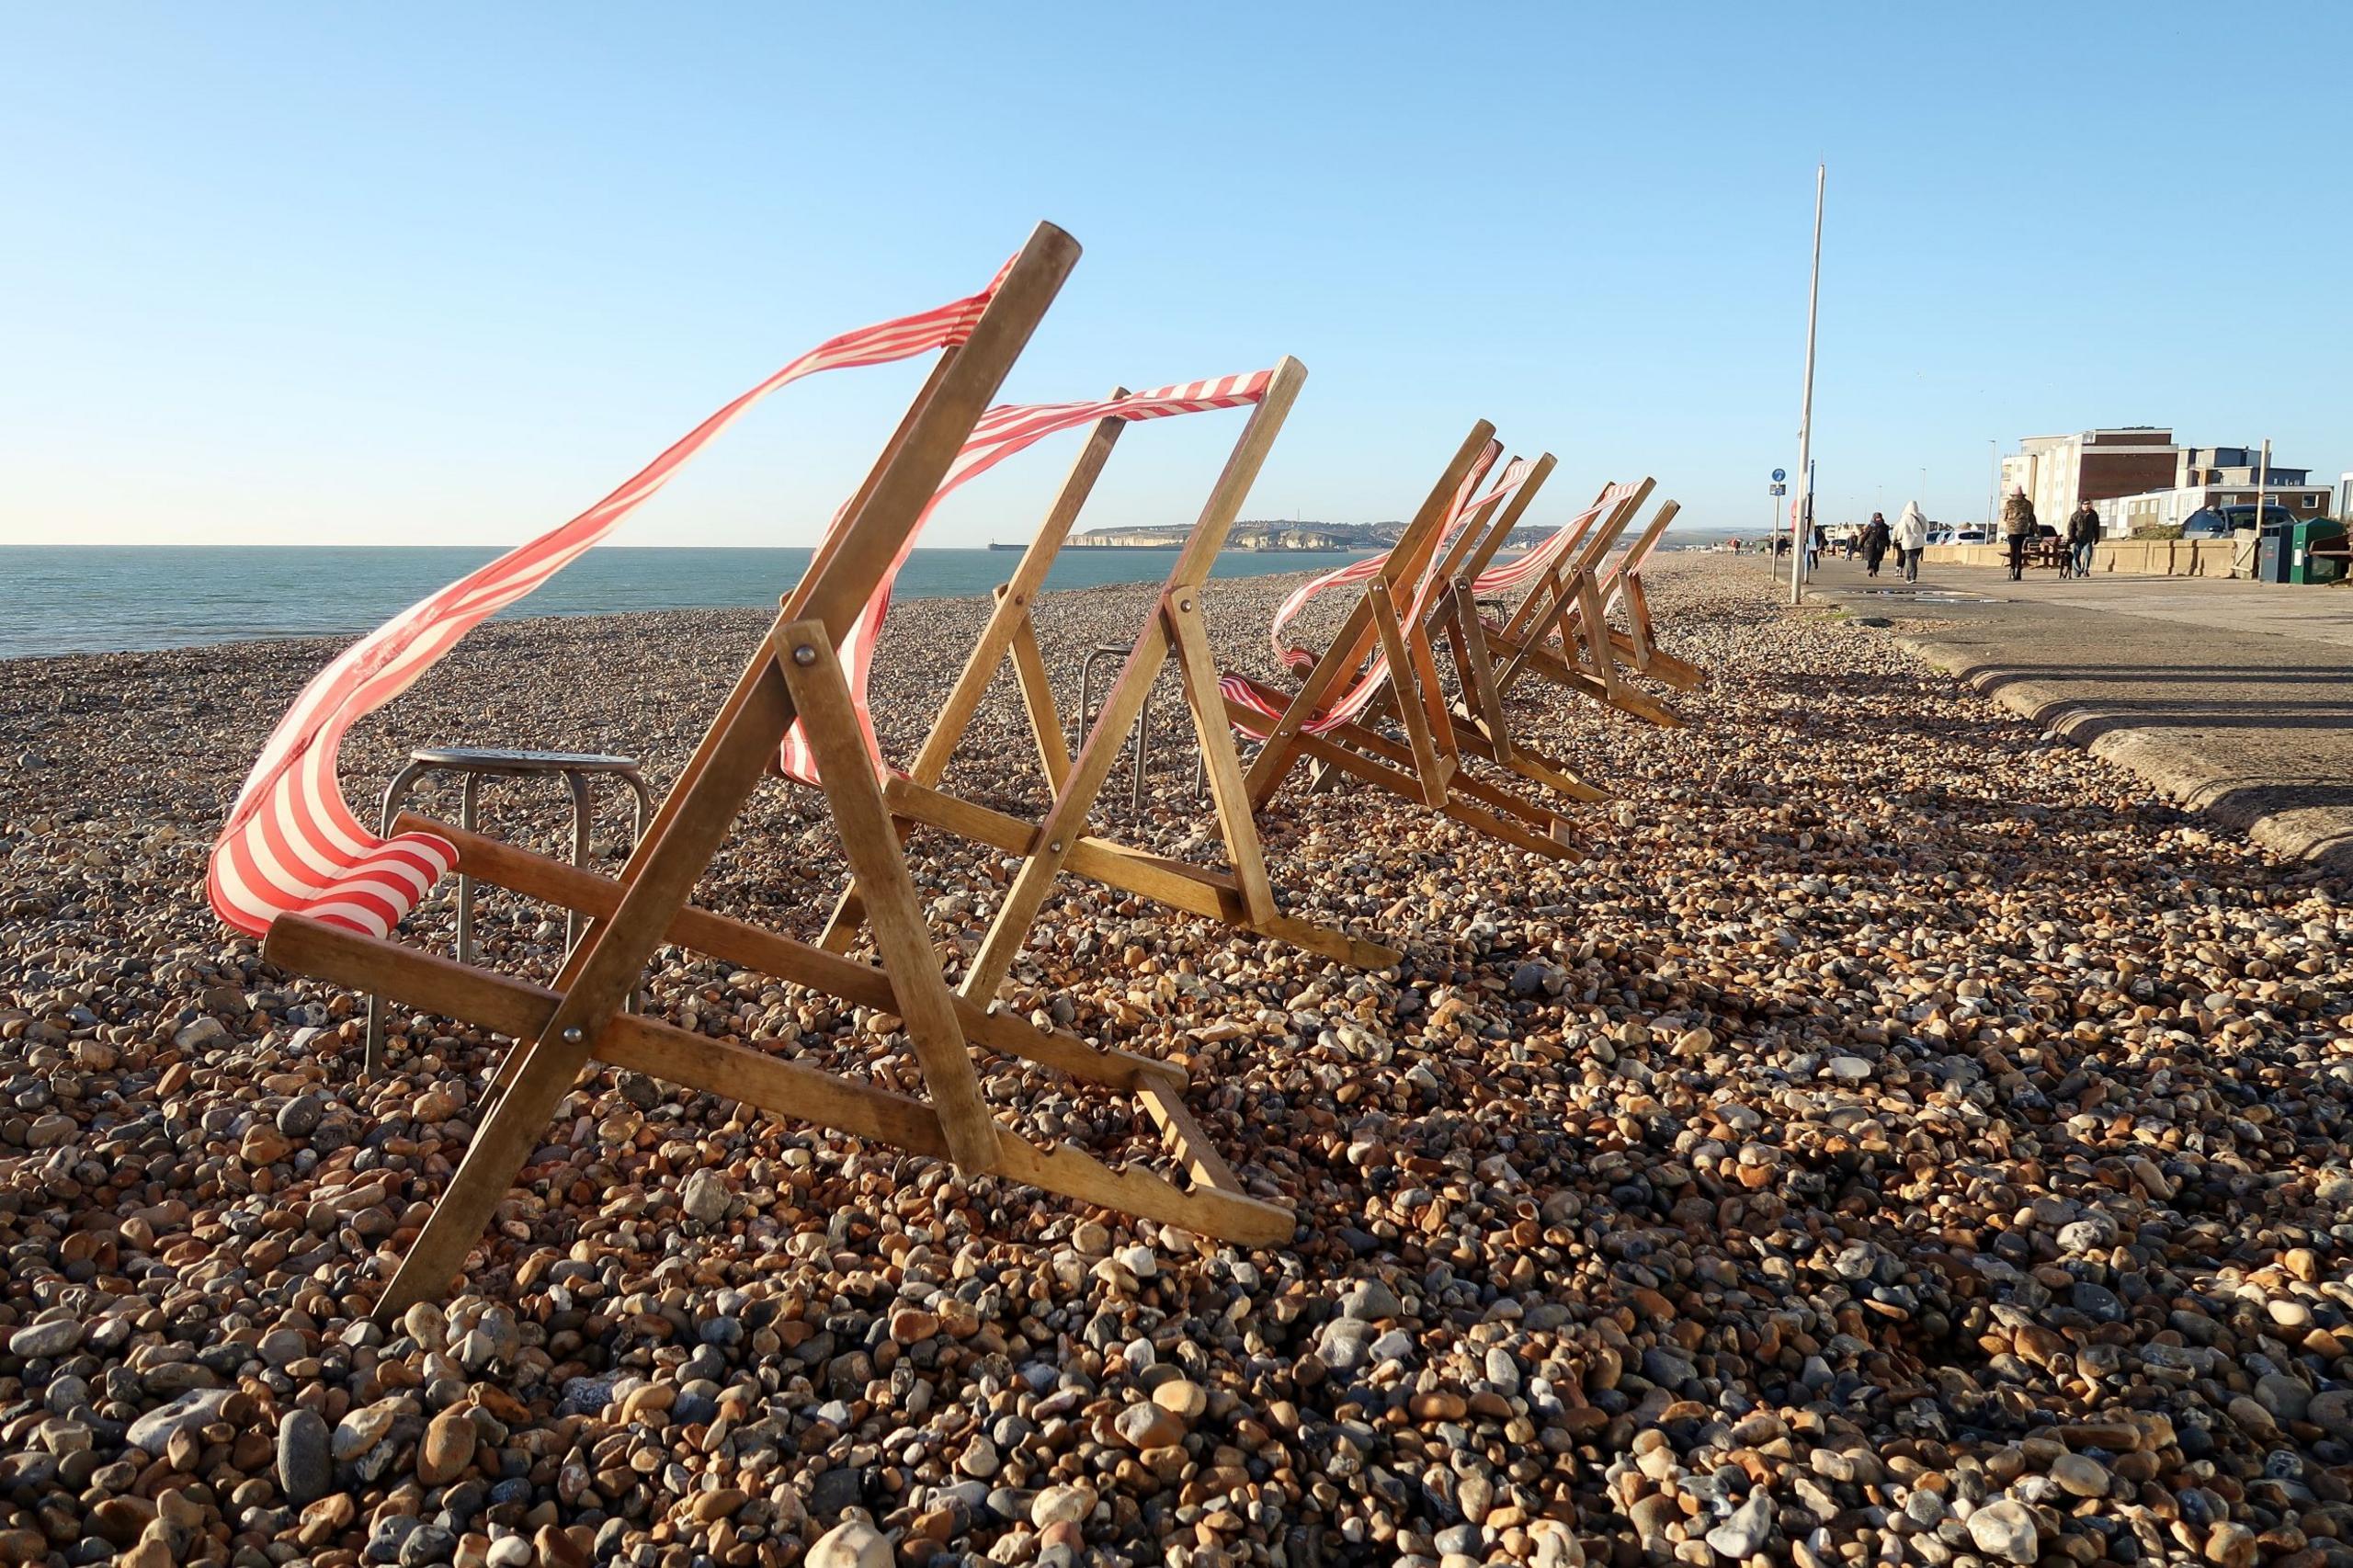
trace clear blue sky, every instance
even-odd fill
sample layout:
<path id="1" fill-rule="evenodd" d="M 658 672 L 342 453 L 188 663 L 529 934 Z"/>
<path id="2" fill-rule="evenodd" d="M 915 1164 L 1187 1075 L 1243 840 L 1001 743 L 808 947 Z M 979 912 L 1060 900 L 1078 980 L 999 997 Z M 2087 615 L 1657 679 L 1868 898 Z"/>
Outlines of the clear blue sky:
<path id="1" fill-rule="evenodd" d="M 12 213 L 0 287 L 0 540 L 505 541 L 530 536 L 589 503 L 723 400 L 826 334 L 969 291 L 1043 217 L 1072 230 L 1087 252 L 1007 392 L 1049 400 L 1304 359 L 1311 380 L 1247 512 L 1363 521 L 1406 513 L 1472 417 L 1493 418 L 1515 449 L 1557 451 L 1564 494 L 1646 471 L 1698 525 L 1764 526 L 1766 472 L 1793 463 L 1813 164 L 1831 167 L 1815 437 L 1827 521 L 1926 487 L 1933 516 L 1982 512 L 1992 437 L 2161 422 L 2201 444 L 2259 440 L 2329 481 L 2349 465 L 2348 11 L 2334 6 L 1454 7 L 1350 4 L 1324 6 L 13 6 L 0 21 Z M 808 543 L 857 479 L 920 373 L 900 367 L 827 377 L 782 393 L 627 527 L 618 543 Z M 1130 435 L 1088 523 L 1188 518 L 1240 415 L 1211 415 Z M 1041 449 L 961 495 L 930 543 L 1025 536 L 1068 454 Z"/>

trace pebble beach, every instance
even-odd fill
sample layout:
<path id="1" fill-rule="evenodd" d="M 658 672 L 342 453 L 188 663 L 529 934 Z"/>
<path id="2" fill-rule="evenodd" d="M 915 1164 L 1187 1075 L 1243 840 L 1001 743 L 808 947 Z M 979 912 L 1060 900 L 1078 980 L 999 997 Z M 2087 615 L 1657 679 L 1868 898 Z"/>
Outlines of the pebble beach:
<path id="1" fill-rule="evenodd" d="M 373 1302 L 467 1144 L 505 1040 L 395 1008 L 389 1074 L 360 1081 L 361 998 L 267 965 L 204 904 L 205 851 L 270 724 L 336 644 L 298 641 L 0 664 L 0 1563 L 886 1568 L 891 1563 L 1477 1566 L 2353 1563 L 2353 905 L 2343 884 L 2211 826 L 1904 653 L 1888 630 L 1782 604 L 1756 560 L 1682 553 L 1648 569 L 1664 646 L 1714 675 L 1665 732 L 1529 682 L 1513 694 L 1526 730 L 1617 797 L 1569 811 L 1589 859 L 1540 861 L 1367 788 L 1290 789 L 1259 820 L 1290 908 L 1402 949 L 1400 969 L 1365 974 L 1065 877 L 1009 983 L 1008 1004 L 1099 1042 L 1182 1064 L 1192 1111 L 1253 1192 L 1296 1208 L 1292 1244 L 1246 1252 L 607 1068 L 581 1080 L 450 1296 L 379 1326 Z M 716 610 L 491 623 L 345 744 L 347 792 L 369 803 L 412 744 L 464 743 L 628 753 L 665 789 L 770 618 Z M 664 949 L 644 997 L 656 1017 L 911 1093 L 921 1082 L 899 1020 Z M 844 874 L 818 796 L 769 782 L 696 895 L 722 913 L 813 937 Z M 987 611 L 974 599 L 895 606 L 871 699 L 887 753 L 910 758 Z M 1003 1123 L 1118 1161 L 1165 1158 L 1133 1101 L 992 1057 L 982 1077 Z M 1163 852 L 1215 859 L 1173 678 L 1164 678 L 1142 812 L 1118 770 L 1097 830 Z M 961 794 L 1035 817 L 1046 799 L 1017 695 L 1001 678 L 948 779 Z M 926 831 L 909 852 L 939 941 L 969 952 L 1010 875 L 1001 855 Z M 1047 596 L 1040 640 L 1066 704 L 1089 648 L 1131 642 L 1155 590 L 1111 586 Z M 562 960 L 562 916 L 485 891 L 482 961 L 544 982 Z M 1206 604 L 1222 657 L 1272 679 L 1264 629 L 1291 578 L 1217 581 Z M 484 830 L 563 854 L 569 814 L 552 794 L 493 785 Z M 406 933 L 448 952 L 455 902 L 445 881 Z M 627 851 L 626 812 L 608 795 L 593 850 L 608 872 Z M 455 818 L 455 789 L 425 789 L 417 808 Z"/>

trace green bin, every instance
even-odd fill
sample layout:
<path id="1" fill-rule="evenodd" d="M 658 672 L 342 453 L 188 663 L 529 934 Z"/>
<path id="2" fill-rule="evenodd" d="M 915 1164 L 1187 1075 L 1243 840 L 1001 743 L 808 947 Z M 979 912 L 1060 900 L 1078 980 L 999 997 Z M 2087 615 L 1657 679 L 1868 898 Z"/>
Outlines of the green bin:
<path id="1" fill-rule="evenodd" d="M 2289 562 L 2286 581 L 2292 584 L 2328 584 L 2345 579 L 2348 563 L 2342 554 L 2315 554 L 2315 546 L 2324 551 L 2341 551 L 2347 548 L 2347 531 L 2343 523 L 2323 518 L 2295 521 L 2288 529 Z"/>

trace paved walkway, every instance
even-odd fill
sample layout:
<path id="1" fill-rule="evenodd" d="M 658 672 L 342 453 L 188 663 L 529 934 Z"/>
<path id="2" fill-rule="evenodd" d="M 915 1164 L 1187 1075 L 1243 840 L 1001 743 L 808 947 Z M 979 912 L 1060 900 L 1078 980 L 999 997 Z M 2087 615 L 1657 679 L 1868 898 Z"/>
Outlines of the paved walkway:
<path id="1" fill-rule="evenodd" d="M 1810 593 L 1818 601 L 1887 619 L 1909 647 L 2022 715 L 2140 773 L 2170 794 L 2276 850 L 2353 872 L 2353 587 L 2288 587 L 2226 580 L 2107 576 L 2063 582 L 2047 569 L 2014 585 L 2002 571 L 1956 566 L 1926 568 L 1917 585 L 1904 585 L 1888 564 L 1874 581 L 1858 565 L 1825 559 Z"/>

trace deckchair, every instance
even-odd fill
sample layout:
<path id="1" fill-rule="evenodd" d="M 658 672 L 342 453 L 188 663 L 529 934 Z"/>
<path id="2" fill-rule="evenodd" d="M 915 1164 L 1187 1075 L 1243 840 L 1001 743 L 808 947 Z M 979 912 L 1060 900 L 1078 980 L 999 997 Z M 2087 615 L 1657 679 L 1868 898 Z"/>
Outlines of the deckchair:
<path id="1" fill-rule="evenodd" d="M 1444 583 L 1435 567 L 1463 529 L 1481 527 L 1527 480 L 1532 465 L 1516 464 L 1483 496 L 1476 487 L 1502 453 L 1490 424 L 1482 420 L 1471 432 L 1395 544 L 1383 554 L 1326 574 L 1295 592 L 1279 611 L 1270 634 L 1279 657 L 1305 675 L 1297 692 L 1286 692 L 1246 675 L 1230 673 L 1220 682 L 1232 724 L 1262 743 L 1244 781 L 1253 809 L 1269 802 L 1302 760 L 1314 762 L 1390 791 L 1514 846 L 1556 859 L 1582 858 L 1564 821 L 1552 810 L 1461 769 L 1433 651 L 1425 635 L 1427 608 Z M 1286 645 L 1283 630 L 1311 598 L 1330 587 L 1362 587 L 1340 631 L 1319 657 Z M 1375 730 L 1365 715 L 1384 696 L 1405 734 L 1402 742 Z"/>
<path id="2" fill-rule="evenodd" d="M 1655 485 L 1647 478 L 1635 486 L 1605 488 L 1606 512 L 1573 548 L 1551 552 L 1544 560 L 1526 559 L 1483 574 L 1473 581 L 1472 610 L 1481 596 L 1525 585 L 1528 592 L 1506 621 L 1480 621 L 1484 650 L 1472 649 L 1469 656 L 1481 672 L 1470 685 L 1494 691 L 1498 704 L 1523 677 L 1533 673 L 1659 726 L 1678 727 L 1684 721 L 1670 706 L 1634 687 L 1622 676 L 1620 656 L 1631 644 L 1608 624 L 1607 609 L 1628 581 L 1622 573 L 1638 570 L 1678 510 L 1676 502 L 1664 503 L 1629 550 L 1613 557 L 1610 552 Z M 1698 672 L 1654 649 L 1645 623 L 1643 654 L 1659 678 L 1688 671 L 1696 681 Z M 1497 652 L 1504 656 L 1499 668 L 1493 662 Z"/>
<path id="3" fill-rule="evenodd" d="M 1571 801 L 1588 802 L 1608 799 L 1608 791 L 1582 778 L 1568 766 L 1515 730 L 1494 683 L 1492 661 L 1483 641 L 1484 625 L 1476 614 L 1476 582 L 1515 530 L 1556 462 L 1548 452 L 1537 460 L 1506 506 L 1492 509 L 1487 526 L 1462 528 L 1432 572 L 1432 586 L 1417 635 L 1432 648 L 1445 642 L 1456 673 L 1456 695 L 1444 710 L 1455 750 L 1484 759 Z M 1579 539 L 1606 507 L 1598 501 L 1550 535 L 1535 554 Z M 1397 692 L 1392 685 L 1368 707 L 1367 717 L 1374 722 L 1396 715 Z"/>
<path id="4" fill-rule="evenodd" d="M 1642 578 L 1642 569 L 1678 509 L 1675 503 L 1667 503 L 1630 550 L 1603 567 L 1600 588 L 1605 623 L 1609 610 L 1624 608 L 1626 630 L 1610 629 L 1609 646 L 1625 657 L 1636 675 L 1684 690 L 1694 689 L 1707 679 L 1705 670 L 1659 650 Z"/>
<path id="5" fill-rule="evenodd" d="M 855 628 L 1079 254 L 1070 236 L 1044 223 L 981 294 L 831 340 L 728 405 L 596 507 L 424 601 L 351 648 L 313 680 L 272 734 L 214 849 L 210 881 L 213 907 L 232 927 L 262 937 L 269 962 L 475 1024 L 517 1040 L 495 1081 L 487 1116 L 377 1306 L 385 1319 L 444 1290 L 591 1058 L 1074 1198 L 1256 1245 L 1290 1236 L 1290 1211 L 1246 1195 L 1184 1108 L 1179 1071 L 963 1002 L 946 985 L 871 767 L 838 649 Z M 904 359 L 933 348 L 940 358 L 862 485 L 841 512 L 619 878 L 613 879 L 410 815 L 389 840 L 369 835 L 340 795 L 335 753 L 349 724 L 404 690 L 473 624 L 517 600 L 592 545 L 755 401 L 813 371 Z M 691 905 L 688 900 L 789 730 L 797 724 L 814 760 L 850 866 L 865 888 L 880 962 L 871 966 Z M 622 1011 L 655 948 L 668 941 L 902 1017 L 929 1097 L 914 1098 Z M 1040 1147 L 999 1126 L 983 1099 L 970 1050 L 976 1045 L 1137 1095 L 1192 1180 L 1184 1186 L 1142 1168 L 1115 1168 L 1074 1147 Z M 442 876 L 460 865 L 469 875 L 590 916 L 593 923 L 548 988 L 401 946 L 389 934 Z"/>
<path id="6" fill-rule="evenodd" d="M 1296 360 L 1286 358 L 1269 371 L 1062 408 L 1063 422 L 1097 415 L 1097 426 L 1011 578 L 910 770 L 900 776 L 878 765 L 900 843 L 920 824 L 989 846 L 1020 862 L 959 986 L 964 1000 L 983 1006 L 995 997 L 1057 878 L 1067 871 L 1363 969 L 1383 969 L 1401 961 L 1399 951 L 1284 912 L 1275 900 L 1223 710 L 1202 615 L 1205 578 L 1307 374 Z M 1036 597 L 1127 423 L 1244 403 L 1256 404 L 1076 756 L 1070 756 L 1039 649 L 1033 618 Z M 1198 737 L 1230 871 L 1144 853 L 1084 831 L 1100 790 L 1162 668 L 1173 655 Z M 943 788 L 947 768 L 997 671 L 1011 662 L 1051 800 L 1040 818 L 1029 822 Z M 862 890 L 856 881 L 844 892 L 820 945 L 847 951 L 865 917 Z"/>

